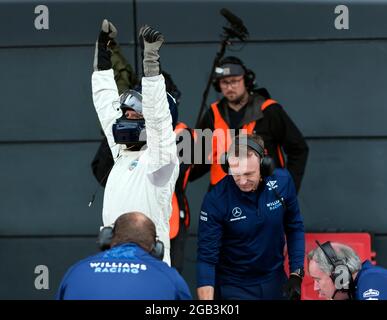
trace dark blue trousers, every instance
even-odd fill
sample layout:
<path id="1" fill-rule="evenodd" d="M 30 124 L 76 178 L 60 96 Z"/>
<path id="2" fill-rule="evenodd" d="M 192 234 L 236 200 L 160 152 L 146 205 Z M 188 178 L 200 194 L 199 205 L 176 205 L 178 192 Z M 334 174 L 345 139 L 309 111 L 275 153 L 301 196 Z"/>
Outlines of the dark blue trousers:
<path id="1" fill-rule="evenodd" d="M 273 276 L 263 283 L 251 285 L 244 285 L 234 284 L 220 285 L 215 288 L 215 299 L 220 300 L 283 300 L 287 298 L 283 293 L 283 287 L 287 281 L 287 277 L 284 271 L 282 270 L 274 273 Z"/>

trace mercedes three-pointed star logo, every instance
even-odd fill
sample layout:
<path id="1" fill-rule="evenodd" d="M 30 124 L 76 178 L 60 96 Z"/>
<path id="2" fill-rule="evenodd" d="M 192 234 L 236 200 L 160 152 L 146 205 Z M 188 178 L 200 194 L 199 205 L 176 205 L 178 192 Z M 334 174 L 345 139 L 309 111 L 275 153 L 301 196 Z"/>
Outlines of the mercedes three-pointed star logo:
<path id="1" fill-rule="evenodd" d="M 232 213 L 234 217 L 238 217 L 242 214 L 242 210 L 238 207 L 234 207 L 236 208 L 233 208 Z"/>

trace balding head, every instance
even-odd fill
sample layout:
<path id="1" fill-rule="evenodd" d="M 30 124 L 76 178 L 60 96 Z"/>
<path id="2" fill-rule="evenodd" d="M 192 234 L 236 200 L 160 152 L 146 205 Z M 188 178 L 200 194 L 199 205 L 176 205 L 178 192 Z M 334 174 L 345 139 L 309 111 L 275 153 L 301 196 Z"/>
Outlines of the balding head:
<path id="1" fill-rule="evenodd" d="M 111 247 L 130 242 L 135 243 L 144 249 L 145 251 L 150 252 L 154 246 L 156 235 L 156 229 L 154 223 L 146 216 L 142 213 L 138 212 L 132 212 L 123 214 L 117 218 L 114 225 L 112 242 L 111 243 Z"/>

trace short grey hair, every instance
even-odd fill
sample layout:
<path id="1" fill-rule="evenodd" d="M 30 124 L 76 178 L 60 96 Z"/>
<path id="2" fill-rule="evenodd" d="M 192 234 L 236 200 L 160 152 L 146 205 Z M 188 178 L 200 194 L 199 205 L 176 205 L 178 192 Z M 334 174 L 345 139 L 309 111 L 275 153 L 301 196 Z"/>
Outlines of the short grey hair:
<path id="1" fill-rule="evenodd" d="M 354 274 L 360 270 L 362 265 L 361 260 L 352 248 L 348 246 L 341 243 L 335 243 L 331 243 L 331 244 L 335 252 L 338 259 L 342 260 L 349 269 L 350 273 Z M 332 273 L 334 268 L 320 247 L 318 247 L 315 249 L 310 251 L 307 256 L 308 261 L 314 260 L 319 266 L 322 271 L 328 274 Z"/>

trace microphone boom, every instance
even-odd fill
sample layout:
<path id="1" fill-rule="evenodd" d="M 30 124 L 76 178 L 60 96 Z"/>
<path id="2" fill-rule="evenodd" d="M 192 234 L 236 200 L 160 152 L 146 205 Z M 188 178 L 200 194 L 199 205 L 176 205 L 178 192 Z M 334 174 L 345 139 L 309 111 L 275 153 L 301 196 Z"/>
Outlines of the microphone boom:
<path id="1" fill-rule="evenodd" d="M 221 16 L 222 14 L 230 24 L 233 30 L 232 30 L 235 35 L 243 41 L 245 40 L 245 39 L 249 34 L 247 29 L 244 25 L 243 21 L 238 17 L 225 8 L 220 9 Z M 227 27 L 226 30 L 228 29 Z"/>

